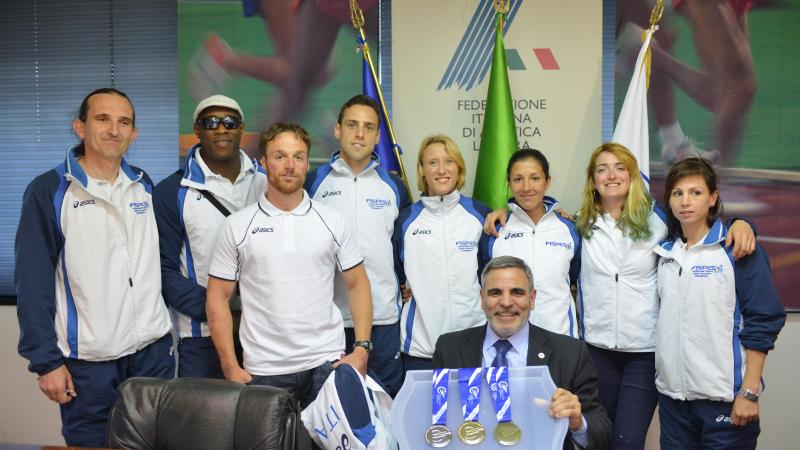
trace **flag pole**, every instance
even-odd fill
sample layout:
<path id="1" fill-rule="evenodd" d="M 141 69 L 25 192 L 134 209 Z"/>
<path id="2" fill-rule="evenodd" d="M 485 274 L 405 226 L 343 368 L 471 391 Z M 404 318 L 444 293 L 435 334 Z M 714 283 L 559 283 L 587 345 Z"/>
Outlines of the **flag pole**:
<path id="1" fill-rule="evenodd" d="M 409 195 L 411 191 L 407 179 L 406 173 L 393 130 L 388 114 L 377 74 L 371 55 L 364 30 L 364 26 L 365 22 L 363 13 L 356 0 L 349 0 L 349 4 L 351 15 L 351 22 L 354 28 L 358 31 L 362 45 L 362 50 L 371 72 L 374 81 L 375 81 L 380 104 L 385 117 L 382 118 L 386 124 L 389 135 L 391 139 L 393 152 L 397 160 L 399 168 L 399 174 Z"/>

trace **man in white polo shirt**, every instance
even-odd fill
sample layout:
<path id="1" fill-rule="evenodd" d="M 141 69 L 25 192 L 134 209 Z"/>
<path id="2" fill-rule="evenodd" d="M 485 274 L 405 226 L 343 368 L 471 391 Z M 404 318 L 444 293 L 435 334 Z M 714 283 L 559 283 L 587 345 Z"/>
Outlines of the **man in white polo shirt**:
<path id="1" fill-rule="evenodd" d="M 343 215 L 328 206 L 312 201 L 302 187 L 309 167 L 308 157 L 310 140 L 306 131 L 296 124 L 276 123 L 262 135 L 260 144 L 267 167 L 268 190 L 258 202 L 230 216 L 221 229 L 209 271 L 206 308 L 211 334 L 226 379 L 237 382 L 276 386 L 290 391 L 304 408 L 313 400 L 333 367 L 346 362 L 356 368 L 362 375 L 366 373 L 372 315 L 370 285 L 358 247 Z M 356 339 L 353 352 L 344 357 L 345 339 L 341 314 L 333 301 L 333 279 L 338 269 L 347 285 Z M 238 281 L 242 303 L 242 318 L 240 333 L 244 354 L 244 368 L 239 366 L 234 353 L 231 315 L 228 303 Z"/>

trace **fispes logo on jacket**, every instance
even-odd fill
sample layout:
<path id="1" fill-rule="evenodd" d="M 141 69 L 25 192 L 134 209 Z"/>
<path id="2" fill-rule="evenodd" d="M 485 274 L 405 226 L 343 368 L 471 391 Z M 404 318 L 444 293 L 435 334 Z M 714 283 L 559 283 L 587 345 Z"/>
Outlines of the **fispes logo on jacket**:
<path id="1" fill-rule="evenodd" d="M 699 278 L 706 278 L 715 274 L 721 274 L 723 271 L 723 265 L 695 265 L 691 267 L 691 272 L 694 277 Z"/>
<path id="2" fill-rule="evenodd" d="M 146 213 L 149 207 L 149 203 L 147 201 L 144 201 L 140 202 L 130 202 L 129 205 L 133 211 L 137 214 L 142 214 Z"/>
<path id="3" fill-rule="evenodd" d="M 568 250 L 572 249 L 572 243 L 566 242 L 550 241 L 546 241 L 545 244 L 547 246 L 560 247 L 564 248 Z"/>
<path id="4" fill-rule="evenodd" d="M 477 249 L 478 241 L 464 240 L 459 240 L 461 241 L 456 241 L 456 247 L 462 252 L 468 252 L 473 251 L 476 247 Z"/>
<path id="5" fill-rule="evenodd" d="M 367 204 L 371 209 L 375 210 L 379 210 L 383 209 L 392 205 L 392 200 L 373 198 L 366 198 L 365 200 Z"/>

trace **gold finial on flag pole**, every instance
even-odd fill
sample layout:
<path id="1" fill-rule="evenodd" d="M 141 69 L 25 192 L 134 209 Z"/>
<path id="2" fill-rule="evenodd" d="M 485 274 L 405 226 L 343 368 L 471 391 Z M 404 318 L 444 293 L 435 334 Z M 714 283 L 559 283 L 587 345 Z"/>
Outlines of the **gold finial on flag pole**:
<path id="1" fill-rule="evenodd" d="M 498 12 L 504 14 L 508 13 L 509 9 L 509 0 L 494 0 L 494 9 Z"/>
<path id="2" fill-rule="evenodd" d="M 662 17 L 664 9 L 664 4 L 663 0 L 657 0 L 655 5 L 651 13 L 650 20 L 651 28 L 658 25 Z"/>
<path id="3" fill-rule="evenodd" d="M 658 29 L 658 25 L 662 17 L 664 9 L 664 0 L 657 0 L 650 16 L 650 28 L 644 33 L 648 32 L 652 34 Z M 648 45 L 644 61 L 646 73 L 646 83 L 648 90 L 649 88 L 652 58 L 652 51 L 650 45 Z M 645 34 L 643 33 L 642 39 L 645 40 Z"/>
<path id="4" fill-rule="evenodd" d="M 349 0 L 349 4 L 351 15 L 351 22 L 354 28 L 359 30 L 363 29 L 365 22 L 363 12 L 359 6 L 356 0 Z"/>

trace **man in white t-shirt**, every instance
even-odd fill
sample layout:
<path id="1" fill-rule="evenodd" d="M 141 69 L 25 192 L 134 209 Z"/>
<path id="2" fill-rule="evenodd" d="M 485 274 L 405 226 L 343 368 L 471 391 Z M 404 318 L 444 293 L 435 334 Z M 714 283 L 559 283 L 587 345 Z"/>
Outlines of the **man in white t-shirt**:
<path id="1" fill-rule="evenodd" d="M 328 206 L 311 200 L 302 187 L 309 167 L 310 138 L 303 128 L 295 124 L 277 123 L 262 135 L 260 145 L 267 168 L 268 186 L 266 194 L 256 203 L 228 217 L 219 234 L 215 253 L 210 266 L 206 307 L 212 339 L 219 355 L 225 378 L 232 381 L 280 387 L 292 393 L 304 408 L 313 400 L 333 367 L 346 362 L 365 375 L 371 343 L 372 302 L 369 282 L 358 247 L 343 215 Z M 356 339 L 352 352 L 344 357 L 345 339 L 341 314 L 333 301 L 333 279 L 338 269 L 347 286 Z M 242 304 L 240 335 L 244 356 L 244 368 L 239 366 L 234 353 L 231 316 L 228 303 L 238 282 Z"/>

